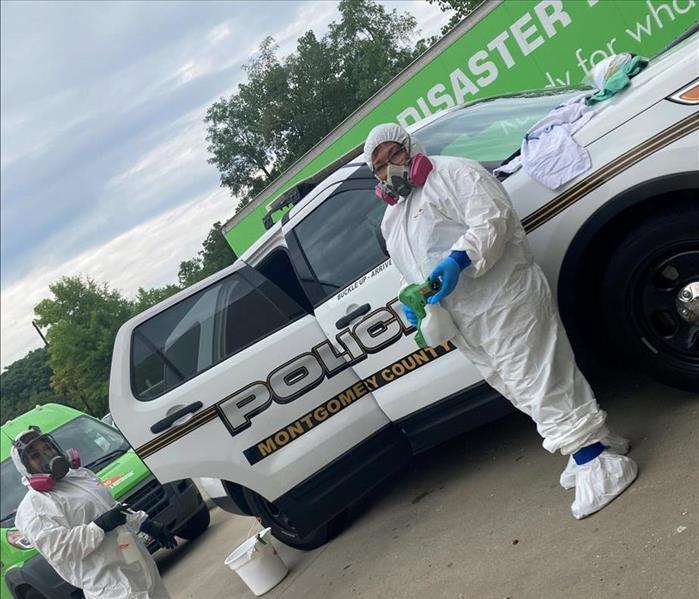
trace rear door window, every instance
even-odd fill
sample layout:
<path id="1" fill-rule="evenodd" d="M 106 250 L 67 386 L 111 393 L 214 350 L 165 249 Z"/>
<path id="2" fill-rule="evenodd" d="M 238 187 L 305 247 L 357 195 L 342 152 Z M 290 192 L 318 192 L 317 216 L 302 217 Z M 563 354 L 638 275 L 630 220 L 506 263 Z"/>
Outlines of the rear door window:
<path id="1" fill-rule="evenodd" d="M 179 302 L 135 328 L 133 333 L 131 357 L 132 391 L 137 398 L 144 401 L 152 400 L 281 328 L 304 312 L 296 303 L 252 270 L 247 278 L 239 273 L 235 273 Z"/>

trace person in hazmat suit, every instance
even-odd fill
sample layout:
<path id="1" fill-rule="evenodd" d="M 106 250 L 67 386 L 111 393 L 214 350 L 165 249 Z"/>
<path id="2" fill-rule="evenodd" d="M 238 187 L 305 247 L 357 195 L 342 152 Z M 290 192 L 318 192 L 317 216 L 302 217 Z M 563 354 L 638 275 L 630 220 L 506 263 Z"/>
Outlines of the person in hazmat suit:
<path id="1" fill-rule="evenodd" d="M 427 302 L 438 303 L 449 312 L 459 332 L 451 341 L 477 367 L 488 384 L 534 420 L 546 450 L 571 456 L 560 482 L 565 488 L 575 487 L 575 499 L 570 510 L 578 520 L 598 511 L 625 490 L 637 477 L 637 464 L 626 456 L 628 441 L 610 433 L 605 424 L 606 414 L 599 406 L 587 381 L 577 367 L 572 350 L 559 317 L 546 277 L 531 255 L 525 233 L 504 187 L 477 162 L 455 157 L 424 155 L 418 142 L 397 124 L 376 125 L 365 141 L 363 158 L 379 181 L 375 193 L 388 203 L 381 227 L 389 255 L 406 283 L 421 283 L 428 279 L 440 282 L 439 290 Z M 407 306 L 402 306 L 408 321 L 415 325 L 418 319 Z"/>
<path id="2" fill-rule="evenodd" d="M 15 525 L 64 580 L 83 590 L 86 599 L 170 599 L 153 558 L 136 534 L 139 530 L 149 535 L 164 547 L 171 548 L 177 545 L 173 535 L 164 525 L 150 519 L 144 511 L 135 512 L 116 502 L 97 476 L 88 469 L 80 467 L 79 455 L 75 449 L 63 450 L 51 435 L 42 433 L 38 427 L 31 427 L 15 437 L 11 451 L 13 461 L 29 489 L 18 508 L 15 519 Z"/>

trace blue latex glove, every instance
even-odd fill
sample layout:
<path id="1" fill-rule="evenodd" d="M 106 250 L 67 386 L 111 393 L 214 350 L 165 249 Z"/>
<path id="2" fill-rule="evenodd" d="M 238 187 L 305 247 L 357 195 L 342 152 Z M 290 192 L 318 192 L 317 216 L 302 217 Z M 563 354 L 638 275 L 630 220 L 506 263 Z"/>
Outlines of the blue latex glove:
<path id="1" fill-rule="evenodd" d="M 418 320 L 416 315 L 413 310 L 404 304 L 401 304 L 404 313 L 408 321 L 412 326 L 417 327 Z"/>
<path id="2" fill-rule="evenodd" d="M 431 282 L 438 279 L 442 281 L 438 292 L 427 299 L 427 303 L 432 304 L 436 304 L 453 292 L 457 285 L 461 271 L 471 263 L 466 252 L 458 251 L 453 251 L 439 263 L 429 276 Z"/>

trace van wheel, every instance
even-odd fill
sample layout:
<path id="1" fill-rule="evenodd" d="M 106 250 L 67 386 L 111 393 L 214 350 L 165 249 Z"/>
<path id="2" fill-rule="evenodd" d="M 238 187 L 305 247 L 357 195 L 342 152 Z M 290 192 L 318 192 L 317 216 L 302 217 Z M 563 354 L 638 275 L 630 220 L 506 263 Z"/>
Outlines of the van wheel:
<path id="1" fill-rule="evenodd" d="M 183 539 L 192 540 L 204 533 L 208 528 L 210 524 L 210 514 L 208 508 L 198 510 L 200 511 L 186 523 L 185 526 L 178 530 L 175 534 Z"/>
<path id="2" fill-rule="evenodd" d="M 699 224 L 699 211 L 694 208 L 654 218 L 630 232 L 611 258 L 603 282 L 603 298 L 605 323 L 611 342 L 624 359 L 637 369 L 646 371 L 666 384 L 693 391 L 699 391 Z"/>
<path id="3" fill-rule="evenodd" d="M 339 533 L 345 520 L 344 512 L 329 522 L 325 523 L 310 534 L 302 536 L 289 519 L 276 505 L 258 494 L 244 487 L 243 492 L 250 509 L 264 527 L 269 527 L 273 536 L 283 543 L 291 547 L 302 550 L 312 550 L 325 544 Z"/>

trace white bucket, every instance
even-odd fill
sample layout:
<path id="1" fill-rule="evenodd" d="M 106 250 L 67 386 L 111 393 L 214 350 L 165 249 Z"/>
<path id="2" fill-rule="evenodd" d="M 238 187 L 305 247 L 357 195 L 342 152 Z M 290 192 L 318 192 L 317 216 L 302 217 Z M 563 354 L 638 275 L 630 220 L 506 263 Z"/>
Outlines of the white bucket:
<path id="1" fill-rule="evenodd" d="M 288 573 L 288 569 L 271 543 L 271 528 L 266 528 L 247 540 L 232 552 L 225 560 L 225 564 L 237 573 L 255 595 L 260 596 L 270 590 L 283 580 Z"/>

